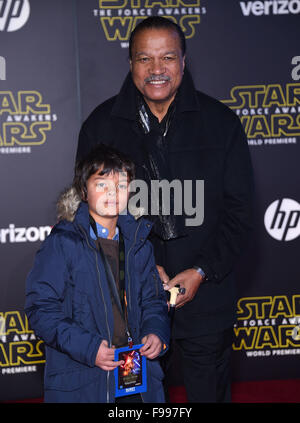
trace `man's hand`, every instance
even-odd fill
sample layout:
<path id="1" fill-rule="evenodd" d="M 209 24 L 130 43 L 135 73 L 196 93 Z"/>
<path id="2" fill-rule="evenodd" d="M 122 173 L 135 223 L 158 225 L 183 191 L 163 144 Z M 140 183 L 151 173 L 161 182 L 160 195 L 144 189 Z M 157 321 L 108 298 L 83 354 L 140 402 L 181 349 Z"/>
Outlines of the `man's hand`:
<path id="1" fill-rule="evenodd" d="M 141 354 L 142 355 L 149 359 L 153 359 L 157 357 L 160 353 L 162 348 L 162 342 L 157 335 L 153 334 L 146 335 L 148 336 L 143 337 L 142 342 L 144 345 L 139 350 Z"/>
<path id="2" fill-rule="evenodd" d="M 96 358 L 95 365 L 99 367 L 104 370 L 108 371 L 113 370 L 120 365 L 124 363 L 124 361 L 114 361 L 114 352 L 115 348 L 109 348 L 108 346 L 108 342 L 105 340 L 103 340 L 100 345 Z"/>
<path id="3" fill-rule="evenodd" d="M 186 289 L 185 294 L 181 294 L 177 296 L 176 304 L 176 308 L 180 308 L 185 304 L 193 299 L 200 285 L 203 281 L 203 277 L 194 269 L 188 269 L 178 274 L 165 285 L 163 289 L 168 290 L 178 284 Z"/>

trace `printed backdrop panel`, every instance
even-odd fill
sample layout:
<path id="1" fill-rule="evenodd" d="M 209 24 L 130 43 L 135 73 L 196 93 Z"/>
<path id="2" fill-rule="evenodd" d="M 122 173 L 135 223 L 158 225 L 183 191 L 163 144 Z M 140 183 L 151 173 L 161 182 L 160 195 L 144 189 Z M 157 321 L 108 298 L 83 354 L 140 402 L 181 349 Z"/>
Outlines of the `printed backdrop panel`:
<path id="1" fill-rule="evenodd" d="M 71 181 L 79 122 L 78 115 L 78 101 L 76 79 L 76 62 L 74 28 L 74 5 L 72 1 L 63 1 L 41 2 L 36 0 L 22 1 L 8 1 L 0 2 L 0 54 L 6 61 L 6 79 L 0 81 L 0 178 L 2 182 L 0 188 L 1 205 L 0 234 L 1 268 L 0 323 L 0 400 L 42 396 L 42 378 L 45 358 L 43 344 L 30 329 L 23 311 L 25 296 L 25 280 L 40 242 L 47 236 L 56 220 L 55 215 L 55 203 L 59 192 Z"/>
<path id="2" fill-rule="evenodd" d="M 72 0 L 45 2 L 34 0 L 5 0 L 0 3 L 0 168 L 1 219 L 0 223 L 1 285 L 0 308 L 0 400 L 42 397 L 42 378 L 45 359 L 43 344 L 30 329 L 23 311 L 25 279 L 41 241 L 46 237 L 55 221 L 55 202 L 60 191 L 71 182 L 79 128 L 82 122 L 96 106 L 118 92 L 129 69 L 128 42 L 130 33 L 137 23 L 151 15 L 166 16 L 180 24 L 187 38 L 187 63 L 198 89 L 222 101 L 239 116 L 246 132 L 252 157 L 256 183 L 255 212 L 255 228 L 246 250 L 237 266 L 238 291 L 237 320 L 233 345 L 233 376 L 235 380 L 253 380 L 299 378 L 300 339 L 298 328 L 300 316 L 299 270 L 298 266 L 300 225 L 299 173 L 298 165 L 300 134 L 300 77 L 299 26 L 300 0 L 279 1 L 165 0 Z M 173 380 L 180 385 L 182 381 L 178 370 Z M 176 366 L 180 365 L 180 357 L 176 356 Z"/>

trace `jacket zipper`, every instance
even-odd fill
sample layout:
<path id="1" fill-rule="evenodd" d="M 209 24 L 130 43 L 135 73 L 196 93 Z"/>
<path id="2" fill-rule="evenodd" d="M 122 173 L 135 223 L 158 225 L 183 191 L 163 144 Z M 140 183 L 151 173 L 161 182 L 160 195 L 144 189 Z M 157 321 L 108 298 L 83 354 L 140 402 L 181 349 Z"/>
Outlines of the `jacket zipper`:
<path id="1" fill-rule="evenodd" d="M 128 284 L 128 303 L 130 306 L 131 309 L 131 302 L 130 285 L 130 281 L 129 264 L 129 255 L 134 246 L 135 246 L 136 242 L 137 235 L 139 228 L 141 224 L 141 221 L 140 221 L 137 228 L 135 233 L 134 242 L 130 248 L 127 254 L 127 261 L 126 259 L 127 266 Z M 140 394 L 141 398 L 144 404 L 144 401 L 145 403 L 143 396 L 141 392 Z"/>
<path id="2" fill-rule="evenodd" d="M 155 285 L 156 297 L 158 297 L 158 281 L 155 273 L 154 271 L 152 275 L 155 281 Z"/>
<path id="3" fill-rule="evenodd" d="M 79 225 L 79 227 L 84 236 L 89 247 L 94 253 L 95 254 L 96 266 L 98 276 L 98 280 L 100 288 L 105 311 L 106 323 L 109 339 L 109 345 L 111 348 L 111 336 L 109 328 L 106 304 L 104 300 L 104 296 L 101 284 L 100 273 L 98 263 L 98 257 L 97 252 L 90 244 L 85 231 L 81 225 Z M 110 401 L 109 389 L 109 385 L 110 371 L 107 371 L 107 403 L 111 402 Z"/>
<path id="4" fill-rule="evenodd" d="M 130 286 L 130 281 L 129 264 L 129 255 L 134 246 L 135 246 L 136 242 L 137 234 L 142 221 L 140 221 L 137 228 L 135 233 L 134 242 L 130 248 L 127 254 L 127 261 L 126 259 L 127 267 L 128 285 L 128 303 L 131 310 L 131 303 Z"/>

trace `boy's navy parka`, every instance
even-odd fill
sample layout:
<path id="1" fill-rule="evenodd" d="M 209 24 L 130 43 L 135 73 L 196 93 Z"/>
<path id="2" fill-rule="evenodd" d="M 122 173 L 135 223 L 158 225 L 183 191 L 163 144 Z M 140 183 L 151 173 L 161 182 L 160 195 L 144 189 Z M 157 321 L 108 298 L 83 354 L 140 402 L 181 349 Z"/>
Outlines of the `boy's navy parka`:
<path id="1" fill-rule="evenodd" d="M 30 325 L 38 337 L 44 340 L 46 348 L 46 361 L 44 383 L 44 402 L 114 402 L 114 374 L 95 366 L 96 357 L 101 341 L 105 339 L 111 345 L 113 330 L 113 314 L 110 293 L 104 267 L 95 243 L 90 236 L 88 204 L 72 199 L 75 190 L 71 189 L 63 198 L 61 209 L 66 207 L 65 217 L 54 227 L 36 255 L 34 266 L 27 278 L 25 311 L 29 319 Z M 156 267 L 151 244 L 147 239 L 152 225 L 143 218 L 136 220 L 130 215 L 120 215 L 118 221 L 118 225 L 123 234 L 125 246 L 125 282 L 128 307 L 128 321 L 134 343 L 139 344 L 144 336 L 152 333 L 157 335 L 165 345 L 169 345 L 170 328 L 165 294 Z M 142 399 L 146 402 L 164 402 L 164 396 L 162 382 L 163 373 L 157 360 L 147 360 L 148 391 L 142 394 Z"/>

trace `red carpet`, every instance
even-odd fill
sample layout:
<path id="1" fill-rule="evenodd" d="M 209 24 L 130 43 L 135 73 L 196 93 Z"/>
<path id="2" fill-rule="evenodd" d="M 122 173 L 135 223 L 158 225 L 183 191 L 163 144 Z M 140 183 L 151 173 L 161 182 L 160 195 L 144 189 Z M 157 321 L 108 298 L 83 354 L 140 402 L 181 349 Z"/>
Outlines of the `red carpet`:
<path id="1" fill-rule="evenodd" d="M 300 379 L 295 379 L 291 380 L 276 380 L 262 381 L 240 382 L 236 382 L 232 384 L 232 402 L 235 403 L 300 403 Z M 170 388 L 170 398 L 172 403 L 183 403 L 187 402 L 185 390 L 184 386 L 175 386 Z M 42 398 L 38 399 L 29 399 L 21 401 L 10 401 L 8 402 L 31 403 L 38 403 L 43 402 Z"/>
<path id="2" fill-rule="evenodd" d="M 242 382 L 236 382 L 232 384 L 232 402 L 235 403 L 300 403 L 300 382 L 299 378 L 294 380 L 278 380 Z M 180 386 L 170 388 L 170 398 L 172 403 L 186 402 L 186 393 L 184 387 Z"/>
<path id="3" fill-rule="evenodd" d="M 269 403 L 300 403 L 300 379 L 293 379 L 291 380 L 273 380 L 254 382 L 242 382 L 234 383 L 232 387 L 232 401 L 238 403 L 258 403 L 262 402 Z"/>

